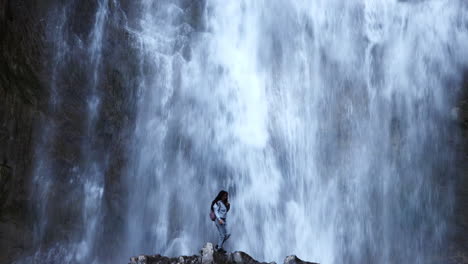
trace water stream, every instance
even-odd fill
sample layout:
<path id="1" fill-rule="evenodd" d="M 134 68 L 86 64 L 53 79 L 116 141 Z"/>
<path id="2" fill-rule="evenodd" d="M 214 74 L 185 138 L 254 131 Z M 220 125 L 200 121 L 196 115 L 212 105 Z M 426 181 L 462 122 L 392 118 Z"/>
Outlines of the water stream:
<path id="1" fill-rule="evenodd" d="M 232 207 L 228 221 L 232 236 L 226 245 L 228 250 L 243 250 L 260 260 L 281 262 L 286 255 L 295 254 L 303 259 L 326 263 L 426 263 L 445 247 L 452 207 L 451 185 L 454 152 L 449 143 L 455 134 L 451 115 L 462 67 L 467 61 L 468 26 L 467 7 L 462 1 L 329 0 L 197 1 L 142 0 L 128 4 L 136 9 L 134 23 L 125 28 L 138 49 L 137 64 L 137 112 L 131 143 L 126 147 L 130 158 L 122 180 L 127 189 L 122 228 L 124 239 L 123 247 L 115 249 L 117 256 L 159 253 L 172 256 L 196 254 L 203 243 L 216 240 L 216 229 L 207 216 L 210 203 L 220 189 L 229 190 Z M 90 68 L 87 88 L 86 134 L 77 173 L 85 200 L 80 215 L 83 219 L 80 238 L 74 247 L 75 261 L 83 262 L 93 261 L 101 228 L 107 224 L 101 214 L 103 194 L 106 190 L 103 176 L 110 154 L 94 148 L 93 136 L 100 107 L 100 96 L 107 91 L 99 87 L 100 71 L 106 47 L 101 45 L 109 13 L 107 6 L 119 2 L 103 0 L 97 5 L 92 32 L 86 46 Z M 54 182 L 53 171 L 45 174 L 38 170 L 35 178 L 43 184 L 37 197 L 47 193 L 47 182 Z M 39 228 L 47 224 L 48 214 L 41 213 Z M 45 155 L 38 163 L 48 162 Z"/>

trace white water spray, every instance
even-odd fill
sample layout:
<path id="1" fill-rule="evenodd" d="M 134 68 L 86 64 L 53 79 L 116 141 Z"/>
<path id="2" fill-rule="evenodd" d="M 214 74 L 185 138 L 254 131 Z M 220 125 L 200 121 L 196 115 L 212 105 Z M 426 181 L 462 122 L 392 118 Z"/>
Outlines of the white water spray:
<path id="1" fill-rule="evenodd" d="M 451 208 L 450 182 L 453 151 L 448 143 L 451 135 L 450 113 L 456 93 L 454 88 L 468 59 L 464 44 L 468 43 L 467 6 L 460 0 L 421 1 L 367 0 L 220 1 L 146 0 L 126 2 L 131 22 L 122 29 L 130 38 L 116 41 L 135 41 L 138 57 L 128 56 L 131 73 L 116 72 L 138 84 L 137 112 L 133 137 L 127 149 L 129 160 L 122 179 L 113 179 L 124 186 L 121 220 L 105 218 L 105 201 L 108 161 L 114 153 L 102 153 L 95 135 L 103 108 L 101 96 L 107 92 L 101 85 L 106 59 L 106 29 L 121 25 L 109 19 L 119 8 L 119 1 L 100 0 L 93 11 L 93 25 L 85 37 L 70 31 L 74 22 L 68 16 L 77 3 L 66 4 L 50 33 L 56 46 L 53 68 L 50 113 L 60 114 L 60 107 L 76 98 L 62 98 L 61 84 L 85 81 L 80 91 L 86 89 L 81 131 L 80 158 L 64 161 L 73 165 L 66 180 L 57 177 L 60 166 L 52 157 L 60 130 L 53 122 L 46 122 L 39 145 L 33 180 L 33 198 L 43 201 L 36 209 L 37 248 L 46 252 L 45 258 L 37 257 L 35 262 L 96 262 L 103 231 L 107 226 L 122 228 L 115 233 L 124 233 L 123 248 L 114 248 L 116 256 L 123 258 L 138 254 L 188 255 L 196 253 L 204 243 L 216 240 L 216 229 L 208 217 L 209 204 L 220 189 L 229 190 L 232 206 L 228 220 L 232 235 L 226 246 L 228 250 L 242 250 L 263 261 L 281 261 L 286 255 L 295 254 L 304 259 L 325 263 L 426 263 L 445 243 Z M 76 205 L 68 208 L 78 220 L 73 233 L 47 250 L 43 248 L 55 223 L 62 223 L 61 206 L 67 202 Z M 82 61 L 90 68 L 67 73 L 67 62 Z M 84 78 L 66 79 L 78 71 Z M 71 190 L 58 195 L 50 190 Z"/>
<path id="2" fill-rule="evenodd" d="M 232 210 L 229 220 L 233 234 L 228 249 L 246 251 L 261 259 L 280 261 L 287 253 L 324 263 L 424 263 L 443 240 L 450 196 L 439 189 L 435 179 L 450 177 L 439 172 L 450 165 L 446 158 L 452 152 L 443 144 L 450 135 L 443 127 L 447 122 L 451 104 L 450 80 L 455 80 L 467 58 L 462 50 L 462 42 L 467 36 L 467 30 L 461 25 L 466 11 L 459 1 L 426 1 L 414 2 L 380 1 L 218 1 L 206 1 L 204 16 L 206 32 L 196 32 L 177 18 L 186 14 L 171 2 L 148 6 L 141 25 L 142 65 L 140 112 L 135 137 L 135 154 L 134 168 L 128 178 L 134 194 L 128 217 L 129 249 L 134 253 L 147 250 L 173 255 L 193 253 L 205 240 L 214 240 L 215 230 L 206 215 L 209 202 L 220 189 L 228 189 L 232 196 Z M 185 45 L 190 46 L 191 56 L 188 60 L 183 55 Z"/>

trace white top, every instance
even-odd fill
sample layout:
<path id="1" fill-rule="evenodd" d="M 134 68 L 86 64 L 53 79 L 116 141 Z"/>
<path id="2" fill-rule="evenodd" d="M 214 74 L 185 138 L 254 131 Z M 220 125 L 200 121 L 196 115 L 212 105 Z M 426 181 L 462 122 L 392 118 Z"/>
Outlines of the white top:
<path id="1" fill-rule="evenodd" d="M 224 219 L 226 218 L 227 212 L 227 208 L 223 202 L 221 201 L 217 201 L 213 206 L 214 212 L 216 216 L 217 219 L 223 218 Z"/>

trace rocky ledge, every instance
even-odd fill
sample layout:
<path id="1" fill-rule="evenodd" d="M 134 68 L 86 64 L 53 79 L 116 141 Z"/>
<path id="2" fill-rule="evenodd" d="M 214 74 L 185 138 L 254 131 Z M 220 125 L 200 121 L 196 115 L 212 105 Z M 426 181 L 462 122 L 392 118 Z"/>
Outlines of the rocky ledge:
<path id="1" fill-rule="evenodd" d="M 222 254 L 215 251 L 212 243 L 207 243 L 201 250 L 200 255 L 187 256 L 183 256 L 171 258 L 159 255 L 142 255 L 130 258 L 130 264 L 277 264 L 274 262 L 259 262 L 244 252 L 240 251 L 236 251 L 231 253 Z M 317 264 L 319 263 L 303 261 L 294 255 L 292 255 L 285 258 L 284 264 Z"/>

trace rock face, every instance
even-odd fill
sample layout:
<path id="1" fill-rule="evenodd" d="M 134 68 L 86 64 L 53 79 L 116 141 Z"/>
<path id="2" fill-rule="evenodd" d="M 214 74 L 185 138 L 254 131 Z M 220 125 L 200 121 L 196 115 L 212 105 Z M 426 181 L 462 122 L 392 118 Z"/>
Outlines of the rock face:
<path id="1" fill-rule="evenodd" d="M 42 74 L 41 59 L 43 52 L 43 40 L 44 24 L 40 22 L 49 1 L 44 1 L 44 6 L 38 1 L 20 1 L 0 0 L 0 48 L 0 203 L 0 263 L 5 263 L 13 257 L 31 246 L 32 234 L 32 229 L 28 219 L 28 206 L 29 181 L 32 169 L 35 127 L 39 119 L 43 117 L 42 110 L 48 94 L 45 84 L 41 78 Z"/>
<path id="2" fill-rule="evenodd" d="M 119 248 L 121 240 L 116 230 L 123 230 L 123 201 L 127 194 L 121 175 L 125 172 L 129 154 L 127 148 L 134 127 L 138 86 L 136 75 L 141 71 L 138 50 L 134 37 L 127 31 L 127 27 L 136 27 L 141 1 L 122 0 L 116 1 L 106 1 L 107 14 L 98 43 L 91 38 L 95 32 L 96 16 L 99 8 L 98 1 L 20 0 L 0 0 L 0 219 L 0 263 L 12 262 L 20 256 L 34 254 L 39 243 L 44 249 L 59 242 L 77 240 L 72 234 L 83 234 L 86 229 L 82 210 L 85 200 L 84 182 L 79 175 L 86 173 L 92 162 L 103 165 L 100 171 L 105 189 L 102 194 L 101 220 L 106 226 L 96 236 L 96 242 L 103 245 L 95 255 Z M 187 23 L 196 28 L 202 28 L 203 1 L 180 0 L 179 5 L 189 14 Z M 54 177 L 45 195 L 39 199 L 33 195 L 35 191 L 42 182 L 34 183 L 34 176 L 40 174 Z M 89 95 L 92 88 L 96 91 L 100 107 L 95 113 L 89 114 Z M 100 60 L 93 58 L 93 47 L 100 44 Z M 41 228 L 36 227 L 40 215 L 48 217 Z M 89 119 L 94 119 L 94 124 L 90 130 Z M 46 162 L 42 163 L 40 158 L 46 156 Z M 43 209 L 40 204 L 48 204 Z M 43 170 L 37 174 L 38 167 Z"/>
<path id="3" fill-rule="evenodd" d="M 124 146 L 132 128 L 135 86 L 122 72 L 133 74 L 135 61 L 125 57 L 134 55 L 124 28 L 119 26 L 120 21 L 114 6 L 109 6 L 110 13 L 117 22 L 106 24 L 101 44 L 111 51 L 102 55 L 104 63 L 100 65 L 100 77 L 97 86 L 103 91 L 100 95 L 101 108 L 96 115 L 96 125 L 91 134 L 86 131 L 87 88 L 92 78 L 85 59 L 89 50 L 87 45 L 97 7 L 97 3 L 77 3 L 80 1 L 30 0 L 21 1 L 11 0 L 0 0 L 0 191 L 0 263 L 7 263 L 24 254 L 31 254 L 37 240 L 47 246 L 61 240 L 69 240 L 70 230 L 82 230 L 80 211 L 85 196 L 78 186 L 84 185 L 72 177 L 74 169 L 83 167 L 84 153 L 82 145 L 87 140 L 99 154 L 89 159 L 103 157 L 102 153 L 113 153 L 107 160 L 108 166 L 103 171 L 107 188 L 103 196 L 105 218 L 111 218 L 115 224 L 119 225 L 121 190 L 120 175 L 124 170 L 126 157 Z M 49 201 L 35 200 L 33 194 L 37 184 L 33 182 L 35 171 L 41 165 L 43 170 L 42 174 L 56 177 L 47 194 Z M 38 208 L 42 204 L 48 204 L 42 215 L 50 216 L 40 235 L 36 232 Z M 44 156 L 48 156 L 46 165 L 37 163 Z M 68 10 L 66 21 L 59 21 L 63 16 L 64 10 Z M 65 58 L 56 59 L 59 52 L 68 54 Z M 104 233 L 113 233 L 111 225 Z M 61 30 L 60 23 L 65 23 L 66 30 Z M 64 42 L 67 50 L 59 50 Z M 71 200 L 72 195 L 80 198 Z M 124 6 L 126 1 L 120 1 Z"/>
<path id="4" fill-rule="evenodd" d="M 317 264 L 319 263 L 311 262 L 304 261 L 300 259 L 296 256 L 294 255 L 292 255 L 285 258 L 284 264 Z"/>
<path id="5" fill-rule="evenodd" d="M 457 121 L 461 129 L 461 142 L 457 145 L 458 157 L 457 164 L 459 172 L 456 181 L 454 198 L 455 196 L 455 204 L 454 213 L 455 223 L 453 233 L 454 234 L 453 245 L 458 255 L 463 255 L 464 261 L 459 263 L 467 263 L 468 257 L 468 197 L 468 70 L 465 74 L 464 82 L 460 100 L 457 105 L 456 116 Z"/>
<path id="6" fill-rule="evenodd" d="M 231 253 L 222 254 L 215 251 L 214 250 L 212 243 L 207 243 L 201 250 L 201 255 L 187 256 L 183 256 L 172 258 L 165 257 L 160 255 L 143 255 L 130 258 L 130 264 L 277 264 L 274 262 L 259 262 L 244 252 L 240 251 L 236 251 Z M 319 264 L 314 262 L 309 262 L 301 260 L 292 254 L 284 259 L 284 264 Z"/>

